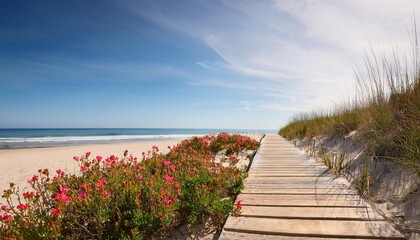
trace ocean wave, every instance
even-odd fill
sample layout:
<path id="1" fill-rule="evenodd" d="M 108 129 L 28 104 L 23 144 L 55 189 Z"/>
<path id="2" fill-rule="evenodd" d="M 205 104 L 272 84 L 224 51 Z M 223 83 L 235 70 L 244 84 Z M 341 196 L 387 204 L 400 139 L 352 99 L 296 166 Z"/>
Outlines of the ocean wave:
<path id="1" fill-rule="evenodd" d="M 186 138 L 194 136 L 200 136 L 196 134 L 169 134 L 167 135 L 109 135 L 103 136 L 105 135 L 85 136 L 58 136 L 50 137 L 52 136 L 40 137 L 24 137 L 26 138 L 18 137 L 12 137 L 0 138 L 0 143 L 43 143 L 66 142 L 72 142 L 95 141 L 110 141 L 133 140 L 140 140 L 163 139 L 173 139 Z"/>

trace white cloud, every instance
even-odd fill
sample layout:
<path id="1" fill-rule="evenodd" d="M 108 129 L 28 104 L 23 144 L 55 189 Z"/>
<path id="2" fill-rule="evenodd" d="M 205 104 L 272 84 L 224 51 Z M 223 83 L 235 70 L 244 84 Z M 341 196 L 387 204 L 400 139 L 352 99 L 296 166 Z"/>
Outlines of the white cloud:
<path id="1" fill-rule="evenodd" d="M 258 92 L 263 101 L 242 102 L 244 108 L 250 110 L 254 108 L 277 110 L 303 111 L 322 106 L 330 106 L 355 95 L 352 68 L 363 63 L 363 52 L 371 46 L 388 49 L 391 43 L 396 43 L 404 49 L 409 43 L 409 31 L 412 25 L 414 12 L 420 13 L 420 4 L 414 0 L 371 0 L 367 1 L 359 0 L 342 1 L 330 0 L 294 1 L 180 1 L 163 4 L 154 2 L 140 3 L 133 2 L 128 6 L 140 15 L 172 31 L 178 32 L 197 39 L 212 49 L 222 58 L 223 62 L 209 62 L 205 59 L 198 64 L 210 71 L 237 74 L 236 78 L 196 78 L 204 84 Z"/>

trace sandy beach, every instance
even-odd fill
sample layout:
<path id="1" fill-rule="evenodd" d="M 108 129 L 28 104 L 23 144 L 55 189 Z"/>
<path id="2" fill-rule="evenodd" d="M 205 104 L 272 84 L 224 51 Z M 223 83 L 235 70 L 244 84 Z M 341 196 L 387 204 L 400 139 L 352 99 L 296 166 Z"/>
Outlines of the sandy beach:
<path id="1" fill-rule="evenodd" d="M 54 173 L 56 169 L 60 169 L 66 173 L 73 172 L 78 169 L 77 162 L 73 161 L 73 156 L 80 156 L 89 151 L 93 157 L 99 155 L 104 156 L 116 155 L 121 157 L 126 149 L 135 156 L 140 156 L 142 152 L 150 150 L 153 145 L 157 146 L 162 152 L 168 152 L 168 146 L 176 145 L 182 139 L 172 139 L 170 140 L 161 140 L 129 143 L 107 144 L 58 147 L 36 148 L 10 149 L 0 150 L 0 196 L 4 189 L 8 188 L 10 182 L 14 182 L 21 188 L 21 192 L 26 189 L 30 188 L 27 180 L 37 173 L 37 170 L 47 168 Z M 0 198 L 0 203 L 4 202 L 4 199 Z"/>

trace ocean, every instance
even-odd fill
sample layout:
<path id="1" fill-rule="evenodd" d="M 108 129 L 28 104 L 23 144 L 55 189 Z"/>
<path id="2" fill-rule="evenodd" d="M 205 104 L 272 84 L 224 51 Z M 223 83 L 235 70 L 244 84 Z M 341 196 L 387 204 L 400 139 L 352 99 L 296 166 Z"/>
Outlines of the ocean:
<path id="1" fill-rule="evenodd" d="M 44 147 L 69 146 L 94 144 L 113 143 L 135 142 L 142 141 L 173 139 L 180 139 L 195 136 L 200 136 L 210 134 L 216 134 L 223 132 L 234 134 L 274 133 L 277 131 L 275 130 L 232 129 L 192 129 L 170 128 L 56 128 L 52 129 L 0 129 L 0 149 L 19 148 Z"/>

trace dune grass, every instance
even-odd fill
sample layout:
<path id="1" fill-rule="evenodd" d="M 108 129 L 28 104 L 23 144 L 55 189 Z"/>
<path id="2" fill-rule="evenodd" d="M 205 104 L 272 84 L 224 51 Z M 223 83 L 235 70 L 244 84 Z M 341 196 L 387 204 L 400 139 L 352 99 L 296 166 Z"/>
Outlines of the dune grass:
<path id="1" fill-rule="evenodd" d="M 303 113 L 296 115 L 288 125 L 279 130 L 279 134 L 288 139 L 299 139 L 321 135 L 331 135 L 342 137 L 353 131 L 357 131 L 357 135 L 365 145 L 371 156 L 382 159 L 387 158 L 408 166 L 420 175 L 420 77 L 419 48 L 416 30 L 413 30 L 411 53 L 399 53 L 394 47 L 390 54 L 378 54 L 372 50 L 370 53 L 366 54 L 364 69 L 357 69 L 355 72 L 357 84 L 357 93 L 354 99 L 328 112 L 321 112 Z"/>

